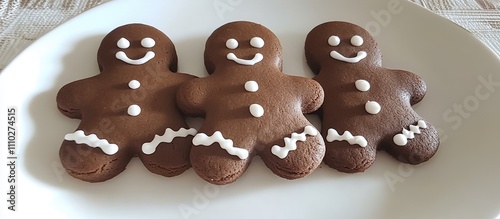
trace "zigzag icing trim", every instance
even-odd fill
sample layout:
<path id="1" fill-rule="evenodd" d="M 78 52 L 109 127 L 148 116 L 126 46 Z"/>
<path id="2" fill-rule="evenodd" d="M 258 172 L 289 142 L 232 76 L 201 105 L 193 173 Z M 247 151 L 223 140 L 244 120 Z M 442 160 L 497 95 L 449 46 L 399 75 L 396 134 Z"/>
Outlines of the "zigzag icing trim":
<path id="1" fill-rule="evenodd" d="M 113 155 L 117 153 L 119 148 L 116 144 L 111 144 L 105 139 L 99 139 L 95 134 L 85 135 L 83 130 L 78 130 L 73 133 L 67 134 L 65 135 L 64 139 L 70 141 L 74 141 L 78 144 L 85 144 L 89 146 L 94 148 L 98 147 L 102 149 L 103 152 L 109 155 Z"/>
<path id="2" fill-rule="evenodd" d="M 291 151 L 296 150 L 297 148 L 296 142 L 299 141 L 305 142 L 307 136 L 305 135 L 315 136 L 319 133 L 318 132 L 313 126 L 307 126 L 304 128 L 304 132 L 300 133 L 301 134 L 295 133 L 291 133 L 291 138 L 285 137 L 284 139 L 285 145 L 286 146 L 282 147 L 278 145 L 274 145 L 271 149 L 271 152 L 278 157 L 282 159 L 286 158 L 290 150 Z"/>
<path id="3" fill-rule="evenodd" d="M 362 136 L 354 136 L 348 131 L 346 131 L 341 135 L 340 136 L 336 129 L 330 128 L 329 130 L 328 128 L 328 133 L 326 139 L 328 142 L 339 141 L 346 141 L 351 145 L 357 144 L 358 145 L 362 147 L 366 147 L 367 145 L 367 140 Z"/>
<path id="4" fill-rule="evenodd" d="M 150 142 L 145 143 L 142 145 L 142 149 L 143 153 L 149 155 L 154 153 L 159 144 L 164 142 L 166 143 L 170 143 L 177 137 L 186 137 L 190 135 L 194 136 L 197 132 L 197 130 L 193 128 L 188 129 L 182 128 L 181 128 L 177 131 L 172 130 L 171 128 L 167 128 L 164 134 L 160 136 L 161 135 L 155 135 L 154 139 Z"/>
<path id="5" fill-rule="evenodd" d="M 403 128 L 402 133 L 395 135 L 393 138 L 394 143 L 399 146 L 404 146 L 408 143 L 408 139 L 413 139 L 415 136 L 415 134 L 419 134 L 421 133 L 420 129 L 424 129 L 429 128 L 424 120 L 419 120 L 416 126 L 414 125 L 410 125 L 410 130 Z"/>
<path id="6" fill-rule="evenodd" d="M 231 139 L 225 139 L 220 131 L 216 131 L 212 136 L 207 136 L 207 135 L 203 133 L 199 133 L 192 139 L 193 145 L 198 146 L 202 145 L 205 146 L 209 146 L 215 143 L 219 143 L 220 147 L 225 150 L 231 155 L 233 155 L 237 156 L 241 159 L 245 159 L 248 158 L 249 154 L 248 150 L 242 148 L 238 148 L 234 147 L 233 142 Z"/>

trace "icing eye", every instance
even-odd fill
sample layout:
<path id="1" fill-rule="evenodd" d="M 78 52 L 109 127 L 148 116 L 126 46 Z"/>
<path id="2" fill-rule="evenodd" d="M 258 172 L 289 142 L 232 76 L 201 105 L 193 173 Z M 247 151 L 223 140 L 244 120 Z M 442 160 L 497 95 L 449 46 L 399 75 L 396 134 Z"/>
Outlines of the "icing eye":
<path id="1" fill-rule="evenodd" d="M 328 40 L 328 44 L 331 46 L 338 46 L 340 43 L 340 38 L 337 36 L 330 36 Z"/>
<path id="2" fill-rule="evenodd" d="M 352 37 L 351 40 L 351 44 L 354 46 L 358 47 L 362 45 L 363 45 L 364 41 L 362 37 L 358 35 L 356 35 Z"/>
<path id="3" fill-rule="evenodd" d="M 126 49 L 129 48 L 130 44 L 130 43 L 126 38 L 122 38 L 118 40 L 117 45 L 118 47 L 122 49 Z"/>
<path id="4" fill-rule="evenodd" d="M 145 48 L 151 48 L 155 46 L 155 40 L 151 38 L 148 37 L 141 40 L 141 45 Z"/>
<path id="5" fill-rule="evenodd" d="M 264 45 L 265 44 L 263 39 L 260 37 L 253 37 L 250 41 L 250 45 L 255 48 L 262 48 Z"/>
<path id="6" fill-rule="evenodd" d="M 228 39 L 226 42 L 226 47 L 229 49 L 236 49 L 238 46 L 238 41 L 236 39 L 230 38 L 232 39 Z"/>

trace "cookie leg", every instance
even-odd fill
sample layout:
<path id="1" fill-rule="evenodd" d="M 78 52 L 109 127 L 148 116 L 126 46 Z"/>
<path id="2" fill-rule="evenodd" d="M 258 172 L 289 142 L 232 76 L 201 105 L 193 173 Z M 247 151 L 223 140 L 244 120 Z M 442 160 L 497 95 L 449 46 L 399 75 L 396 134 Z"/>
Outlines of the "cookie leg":
<path id="1" fill-rule="evenodd" d="M 189 155 L 190 150 L 192 142 L 192 136 L 187 136 L 189 137 L 176 138 L 170 143 L 163 142 L 158 144 L 153 152 L 145 151 L 143 150 L 139 155 L 139 157 L 145 166 L 150 172 L 158 174 L 163 176 L 170 177 L 179 175 L 185 171 L 190 168 Z"/>
<path id="2" fill-rule="evenodd" d="M 213 184 L 223 185 L 233 182 L 237 179 L 244 173 L 251 161 L 252 157 L 251 152 L 241 147 L 244 145 L 249 146 L 249 144 L 242 141 L 233 140 L 229 138 L 224 137 L 221 132 L 216 131 L 213 135 L 209 136 L 203 133 L 197 134 L 193 139 L 193 146 L 190 153 L 190 161 L 193 168 L 198 175 L 205 180 Z M 236 146 L 234 142 L 238 142 Z"/>
<path id="3" fill-rule="evenodd" d="M 269 169 L 279 176 L 288 179 L 295 179 L 303 177 L 307 175 L 317 168 L 321 164 L 325 151 L 324 143 L 323 139 L 317 130 L 313 126 L 308 126 L 301 131 L 296 132 L 274 143 L 261 152 L 261 158 Z"/>
<path id="4" fill-rule="evenodd" d="M 358 145 L 352 145 L 344 141 L 341 142 L 337 141 L 332 142 L 326 142 L 326 151 L 324 161 L 327 165 L 341 172 L 351 173 L 362 172 L 369 168 L 373 164 L 375 160 L 376 154 L 376 150 L 374 146 L 369 145 L 366 147 L 361 147 Z"/>
<path id="5" fill-rule="evenodd" d="M 123 151 L 119 151 L 112 155 L 105 154 L 100 148 L 93 148 L 83 144 L 78 144 L 74 141 L 70 141 L 64 140 L 60 148 L 59 155 L 63 166 L 67 171 L 69 175 L 82 180 L 90 182 L 101 182 L 113 178 L 124 170 L 132 157 L 133 156 Z"/>
<path id="6" fill-rule="evenodd" d="M 349 131 L 344 131 L 341 136 L 334 128 L 325 129 L 323 133 L 325 137 L 326 148 L 326 152 L 324 160 L 325 164 L 339 171 L 349 173 L 362 172 L 371 166 L 374 162 L 376 155 L 376 143 L 373 137 L 358 135 L 354 135 Z M 356 130 L 350 130 L 357 134 L 361 134 Z"/>
<path id="7" fill-rule="evenodd" d="M 414 164 L 419 164 L 428 160 L 435 154 L 439 146 L 439 137 L 435 128 L 430 124 L 422 120 L 421 120 L 404 128 L 401 132 L 391 136 L 384 140 L 385 143 L 383 147 L 384 150 L 397 159 L 405 163 Z"/>

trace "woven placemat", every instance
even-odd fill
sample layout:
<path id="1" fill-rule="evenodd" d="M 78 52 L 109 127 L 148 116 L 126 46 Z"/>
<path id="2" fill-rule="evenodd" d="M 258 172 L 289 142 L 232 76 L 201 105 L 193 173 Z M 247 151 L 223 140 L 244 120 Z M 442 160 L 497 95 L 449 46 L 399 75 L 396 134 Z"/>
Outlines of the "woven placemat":
<path id="1" fill-rule="evenodd" d="M 496 54 L 500 56 L 500 0 L 411 0 L 411 1 L 428 9 L 456 23 L 469 31 L 493 50 Z"/>
<path id="2" fill-rule="evenodd" d="M 0 71 L 16 56 L 30 44 L 43 35 L 65 21 L 107 0 L 73 0 L 69 1 L 53 0 L 0 0 Z"/>
<path id="3" fill-rule="evenodd" d="M 0 73 L 4 67 L 24 49 L 41 36 L 67 20 L 82 12 L 109 0 L 74 0 L 70 1 L 52 0 L 0 0 Z M 500 55 L 500 0 L 409 0 L 428 9 L 460 25 L 476 36 L 492 49 L 496 54 Z"/>

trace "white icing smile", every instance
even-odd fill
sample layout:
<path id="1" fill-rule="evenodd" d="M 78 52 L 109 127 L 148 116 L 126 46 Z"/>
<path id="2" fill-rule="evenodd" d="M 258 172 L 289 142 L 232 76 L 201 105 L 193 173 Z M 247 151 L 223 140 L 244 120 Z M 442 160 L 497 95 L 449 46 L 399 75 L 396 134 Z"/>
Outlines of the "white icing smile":
<path id="1" fill-rule="evenodd" d="M 250 60 L 238 58 L 234 53 L 228 53 L 227 55 L 227 59 L 231 60 L 237 63 L 242 65 L 246 65 L 250 66 L 254 65 L 259 62 L 263 60 L 263 55 L 260 53 L 256 53 L 254 57 L 251 59 Z"/>
<path id="2" fill-rule="evenodd" d="M 128 64 L 135 65 L 141 65 L 146 63 L 155 57 L 155 53 L 152 51 L 148 51 L 142 58 L 138 59 L 130 59 L 125 52 L 121 51 L 119 51 L 115 54 L 116 58 Z M 141 46 L 145 48 L 150 48 L 154 47 L 155 43 L 154 39 L 148 37 L 141 40 Z M 130 47 L 130 43 L 126 38 L 122 38 L 117 41 L 117 46 L 122 49 L 126 49 Z"/>
<path id="3" fill-rule="evenodd" d="M 364 51 L 359 51 L 355 57 L 349 57 L 351 58 L 346 57 L 334 50 L 330 52 L 330 56 L 334 59 L 345 62 L 352 63 L 357 63 L 363 59 L 367 57 L 367 53 Z"/>
<path id="4" fill-rule="evenodd" d="M 351 63 L 357 63 L 363 59 L 367 57 L 367 53 L 364 51 L 359 51 L 355 57 L 346 57 L 338 52 L 334 50 L 330 52 L 331 59 L 332 58 L 341 61 Z M 363 45 L 364 41 L 362 37 L 358 35 L 354 35 L 350 40 L 351 45 L 355 47 L 358 47 Z M 329 45 L 335 47 L 340 45 L 341 41 L 341 39 L 337 36 L 334 35 L 329 37 L 328 42 Z"/>
<path id="5" fill-rule="evenodd" d="M 144 64 L 155 57 L 155 53 L 152 51 L 148 51 L 142 58 L 138 59 L 131 59 L 127 56 L 125 52 L 121 51 L 120 51 L 116 53 L 116 58 L 128 64 L 135 65 L 140 65 Z"/>

